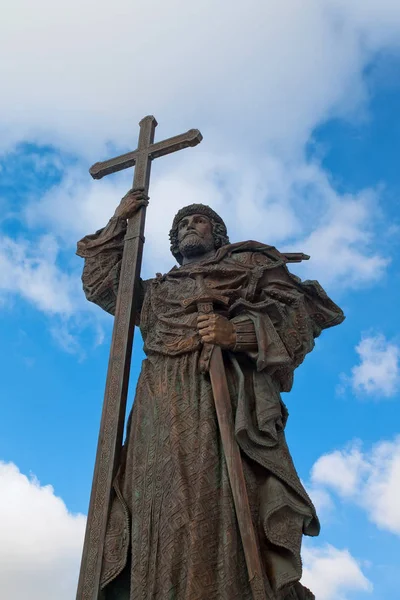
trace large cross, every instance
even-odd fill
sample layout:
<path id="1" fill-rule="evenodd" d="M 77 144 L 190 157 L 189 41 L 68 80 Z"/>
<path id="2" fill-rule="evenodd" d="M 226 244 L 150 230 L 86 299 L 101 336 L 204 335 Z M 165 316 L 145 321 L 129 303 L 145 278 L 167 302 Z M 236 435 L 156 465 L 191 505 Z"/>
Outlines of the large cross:
<path id="1" fill-rule="evenodd" d="M 106 529 L 112 496 L 112 483 L 119 465 L 125 419 L 134 329 L 136 319 L 135 298 L 141 270 L 146 208 L 142 207 L 134 217 L 129 220 L 124 245 L 106 385 L 92 487 L 81 566 L 77 595 L 77 600 L 101 600 L 100 579 Z M 148 193 L 152 159 L 201 143 L 202 134 L 196 129 L 154 144 L 154 135 L 157 122 L 153 116 L 148 116 L 140 121 L 138 148 L 134 151 L 103 162 L 95 163 L 90 169 L 91 176 L 96 179 L 135 165 L 133 190 Z"/>

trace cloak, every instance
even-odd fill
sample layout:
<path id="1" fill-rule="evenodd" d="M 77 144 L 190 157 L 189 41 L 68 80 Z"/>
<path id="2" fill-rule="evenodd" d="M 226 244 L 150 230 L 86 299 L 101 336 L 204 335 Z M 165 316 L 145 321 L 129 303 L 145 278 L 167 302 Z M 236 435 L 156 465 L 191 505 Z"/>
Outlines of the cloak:
<path id="1" fill-rule="evenodd" d="M 145 354 L 129 419 L 120 468 L 114 484 L 115 494 L 109 519 L 103 560 L 102 587 L 110 593 L 105 597 L 132 600 L 248 600 L 252 598 L 218 427 L 209 376 L 199 372 L 198 365 L 202 346 L 196 325 L 198 314 L 195 307 L 184 302 L 199 293 L 197 275 L 202 275 L 205 285 L 227 298 L 227 305 L 216 310 L 236 323 L 247 335 L 238 351 L 223 351 L 234 417 L 236 438 L 240 446 L 251 511 L 265 572 L 278 599 L 298 588 L 302 572 L 300 553 L 302 535 L 318 536 L 320 526 L 315 509 L 297 474 L 284 437 L 288 413 L 280 394 L 291 390 L 294 372 L 314 346 L 314 339 L 325 329 L 341 323 L 345 316 L 316 281 L 303 281 L 289 272 L 282 256 L 275 248 L 253 241 L 225 245 L 210 259 L 171 269 L 168 273 L 143 282 L 137 301 Z M 83 280 L 86 296 L 112 314 L 115 309 L 124 230 L 119 224 L 80 240 L 77 253 L 85 258 Z"/>

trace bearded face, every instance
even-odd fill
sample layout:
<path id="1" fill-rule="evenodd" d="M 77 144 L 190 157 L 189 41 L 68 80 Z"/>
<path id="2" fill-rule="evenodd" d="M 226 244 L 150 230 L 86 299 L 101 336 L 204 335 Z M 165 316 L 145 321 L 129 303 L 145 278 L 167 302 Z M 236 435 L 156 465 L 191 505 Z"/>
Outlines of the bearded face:
<path id="1" fill-rule="evenodd" d="M 182 219 L 178 224 L 178 236 L 179 250 L 183 257 L 190 258 L 199 257 L 214 250 L 215 246 L 211 221 L 205 216 L 201 214 L 193 214 Z"/>

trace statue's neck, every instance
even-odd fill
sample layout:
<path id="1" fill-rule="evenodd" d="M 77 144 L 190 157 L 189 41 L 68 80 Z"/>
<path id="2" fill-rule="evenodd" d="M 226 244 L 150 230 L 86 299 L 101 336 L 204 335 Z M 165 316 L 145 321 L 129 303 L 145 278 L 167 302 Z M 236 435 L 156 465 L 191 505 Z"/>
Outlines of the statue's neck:
<path id="1" fill-rule="evenodd" d="M 188 257 L 183 257 L 183 260 L 182 265 L 185 265 L 193 263 L 201 262 L 208 259 L 213 257 L 216 253 L 215 249 L 214 249 L 210 251 L 202 254 Z"/>

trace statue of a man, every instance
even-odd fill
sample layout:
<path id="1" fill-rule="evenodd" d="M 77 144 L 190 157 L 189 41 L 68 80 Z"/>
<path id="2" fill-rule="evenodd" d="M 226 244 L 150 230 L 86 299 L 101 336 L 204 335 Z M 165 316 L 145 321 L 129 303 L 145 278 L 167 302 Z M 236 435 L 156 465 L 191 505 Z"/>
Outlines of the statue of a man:
<path id="1" fill-rule="evenodd" d="M 263 565 L 277 599 L 307 600 L 315 597 L 299 583 L 302 571 L 300 554 L 302 535 L 319 535 L 319 524 L 316 511 L 297 474 L 286 444 L 284 431 L 288 413 L 280 394 L 291 390 L 294 370 L 312 349 L 321 330 L 341 323 L 345 317 L 316 281 L 302 281 L 290 273 L 281 254 L 273 247 L 252 241 L 230 244 L 223 219 L 209 207 L 198 203 L 179 210 L 170 230 L 171 252 L 179 264 L 163 275 L 142 282 L 142 294 L 136 299 L 146 358 L 143 363 L 130 416 L 119 471 L 114 483 L 115 494 L 108 523 L 102 570 L 102 585 L 106 600 L 253 600 L 219 432 L 209 375 L 200 373 L 198 366 L 202 346 L 205 341 L 222 347 L 235 424 L 235 433 L 241 452 L 249 502 Z M 148 200 L 135 193 L 128 193 L 105 228 L 80 240 L 77 254 L 85 258 L 83 285 L 87 298 L 113 315 L 115 309 L 125 231 L 128 219 Z M 183 301 L 197 296 L 198 275 L 207 287 L 228 297 L 228 306 L 209 315 L 198 315 L 195 305 Z"/>

